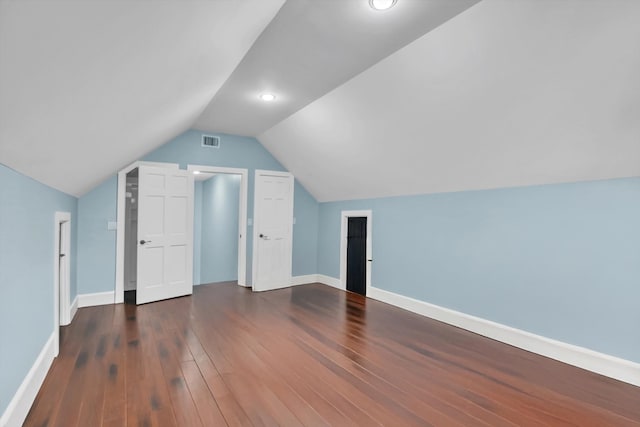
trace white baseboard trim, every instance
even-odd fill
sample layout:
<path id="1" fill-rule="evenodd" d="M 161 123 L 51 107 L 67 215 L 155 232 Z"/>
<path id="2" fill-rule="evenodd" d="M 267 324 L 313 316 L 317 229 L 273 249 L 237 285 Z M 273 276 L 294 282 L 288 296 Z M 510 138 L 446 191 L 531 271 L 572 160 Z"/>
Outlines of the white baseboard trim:
<path id="1" fill-rule="evenodd" d="M 640 364 L 581 347 L 548 338 L 501 324 L 415 299 L 373 287 L 371 287 L 367 296 L 372 298 L 445 323 L 456 326 L 489 338 L 547 357 L 640 387 Z"/>
<path id="2" fill-rule="evenodd" d="M 79 297 L 77 294 L 76 296 L 72 303 L 70 307 L 70 314 L 69 319 L 70 317 L 70 323 L 72 322 L 79 307 Z"/>
<path id="3" fill-rule="evenodd" d="M 316 274 L 308 274 L 310 275 L 293 276 L 291 286 L 295 286 L 300 285 L 313 283 L 318 282 L 318 275 Z"/>
<path id="4" fill-rule="evenodd" d="M 291 282 L 287 285 L 278 286 L 274 288 L 270 288 L 269 290 L 281 289 L 289 287 L 302 285 L 321 282 L 318 274 L 309 274 L 307 275 L 293 276 Z"/>
<path id="5" fill-rule="evenodd" d="M 77 296 L 79 308 L 85 307 L 96 306 L 101 305 L 114 304 L 114 299 L 115 295 L 114 291 L 109 291 L 107 292 L 94 293 L 86 294 L 80 294 Z"/>
<path id="6" fill-rule="evenodd" d="M 345 287 L 341 285 L 340 279 L 325 275 L 321 274 L 317 274 L 317 282 L 336 288 L 341 290 L 345 290 Z"/>
<path id="7" fill-rule="evenodd" d="M 29 411 L 54 359 L 55 343 L 55 334 L 52 333 L 29 371 L 4 412 L 0 418 L 0 426 L 5 427 L 18 427 L 22 425 L 27 416 Z"/>
<path id="8" fill-rule="evenodd" d="M 344 290 L 344 287 L 341 287 L 340 280 L 332 277 L 319 274 L 309 274 L 307 275 L 293 276 L 290 285 L 281 286 L 274 289 L 278 289 L 285 288 L 291 286 L 295 286 L 314 283 L 320 283 L 340 289 Z"/>

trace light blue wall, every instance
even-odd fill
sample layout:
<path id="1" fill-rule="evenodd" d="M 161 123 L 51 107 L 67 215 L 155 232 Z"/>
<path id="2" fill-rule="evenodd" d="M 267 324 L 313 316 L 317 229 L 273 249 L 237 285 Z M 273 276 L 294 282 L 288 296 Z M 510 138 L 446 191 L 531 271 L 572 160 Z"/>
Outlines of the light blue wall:
<path id="1" fill-rule="evenodd" d="M 372 209 L 373 243 L 372 286 L 387 290 L 552 338 L 640 363 L 640 194 L 640 178 L 592 182 L 329 203 L 320 204 L 318 264 L 319 273 L 339 278 L 340 210 Z"/>
<path id="2" fill-rule="evenodd" d="M 237 280 L 238 276 L 238 230 L 239 202 L 241 175 L 231 175 L 219 174 L 203 182 L 202 198 L 201 255 L 201 283 L 210 283 Z"/>
<path id="3" fill-rule="evenodd" d="M 292 268 L 293 276 L 298 276 L 312 274 L 316 274 L 318 271 L 317 265 L 318 253 L 318 232 L 319 206 L 315 199 L 296 181 L 294 191 L 295 196 L 294 201 L 294 213 L 295 219 L 293 241 L 293 264 Z"/>
<path id="4" fill-rule="evenodd" d="M 55 211 L 71 212 L 71 301 L 75 298 L 77 291 L 76 271 L 77 199 L 39 183 L 0 164 L 0 335 L 3 344 L 0 348 L 0 414 L 2 414 L 53 332 L 54 278 L 54 259 Z"/>
<path id="5" fill-rule="evenodd" d="M 80 198 L 78 204 L 78 292 L 81 294 L 101 292 L 114 290 L 115 282 L 116 248 L 116 230 L 107 230 L 107 222 L 116 220 L 117 177 L 113 176 L 90 192 Z"/>
<path id="6" fill-rule="evenodd" d="M 262 169 L 284 171 L 283 166 L 254 138 L 221 134 L 221 147 L 217 149 L 201 147 L 201 131 L 190 130 L 145 156 L 140 160 L 163 162 L 178 163 L 184 170 L 188 164 L 242 168 L 249 169 L 248 204 L 248 218 L 253 218 L 253 198 L 255 170 Z M 79 250 L 103 256 L 87 256 L 79 270 L 78 288 L 80 293 L 110 291 L 114 290 L 115 274 L 115 231 L 106 231 L 106 221 L 103 226 L 98 219 L 103 221 L 107 218 L 115 219 L 117 191 L 116 179 L 115 175 L 106 182 L 79 199 L 82 207 L 79 212 L 81 225 L 85 214 L 89 216 L 86 227 L 79 231 Z M 304 237 L 314 235 L 315 224 L 312 218 L 317 215 L 318 204 L 300 184 L 296 183 L 294 198 L 294 213 L 297 223 L 294 227 L 293 246 L 293 272 L 297 275 L 316 273 L 317 249 L 314 238 L 308 239 Z M 247 240 L 247 277 L 251 278 L 252 256 L 252 228 L 249 226 Z M 96 280 L 90 275 L 92 271 L 103 273 L 103 278 Z"/>

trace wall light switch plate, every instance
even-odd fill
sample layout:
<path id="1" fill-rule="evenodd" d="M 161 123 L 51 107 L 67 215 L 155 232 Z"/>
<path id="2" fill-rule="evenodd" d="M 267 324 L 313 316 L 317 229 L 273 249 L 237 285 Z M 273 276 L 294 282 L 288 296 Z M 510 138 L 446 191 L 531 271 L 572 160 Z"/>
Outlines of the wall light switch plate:
<path id="1" fill-rule="evenodd" d="M 108 231 L 112 231 L 117 230 L 117 222 L 115 221 L 108 221 L 107 224 L 107 229 Z"/>

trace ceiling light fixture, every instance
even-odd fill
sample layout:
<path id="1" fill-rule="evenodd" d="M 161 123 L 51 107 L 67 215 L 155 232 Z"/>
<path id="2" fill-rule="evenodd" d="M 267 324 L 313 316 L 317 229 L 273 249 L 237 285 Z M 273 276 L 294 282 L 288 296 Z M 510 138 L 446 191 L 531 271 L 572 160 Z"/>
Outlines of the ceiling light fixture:
<path id="1" fill-rule="evenodd" d="M 276 97 L 274 94 L 270 93 L 264 93 L 260 95 L 260 99 L 267 102 L 273 101 L 277 98 Z"/>
<path id="2" fill-rule="evenodd" d="M 196 170 L 192 172 L 194 173 L 192 174 L 197 175 L 201 173 L 201 172 L 197 170 Z"/>
<path id="3" fill-rule="evenodd" d="M 369 4 L 372 9 L 381 11 L 390 9 L 392 7 L 396 4 L 397 0 L 369 0 Z"/>

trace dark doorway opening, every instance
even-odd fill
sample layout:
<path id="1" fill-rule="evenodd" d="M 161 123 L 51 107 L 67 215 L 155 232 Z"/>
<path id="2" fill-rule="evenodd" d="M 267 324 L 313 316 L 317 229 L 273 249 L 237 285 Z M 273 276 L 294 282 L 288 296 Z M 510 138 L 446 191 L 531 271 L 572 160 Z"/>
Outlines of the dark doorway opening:
<path id="1" fill-rule="evenodd" d="M 367 221 L 367 217 L 348 217 L 347 240 L 347 257 L 346 286 L 347 290 L 362 295 L 366 295 L 366 261 Z"/>
<path id="2" fill-rule="evenodd" d="M 129 290 L 124 292 L 124 303 L 127 304 L 136 305 L 136 290 Z"/>

